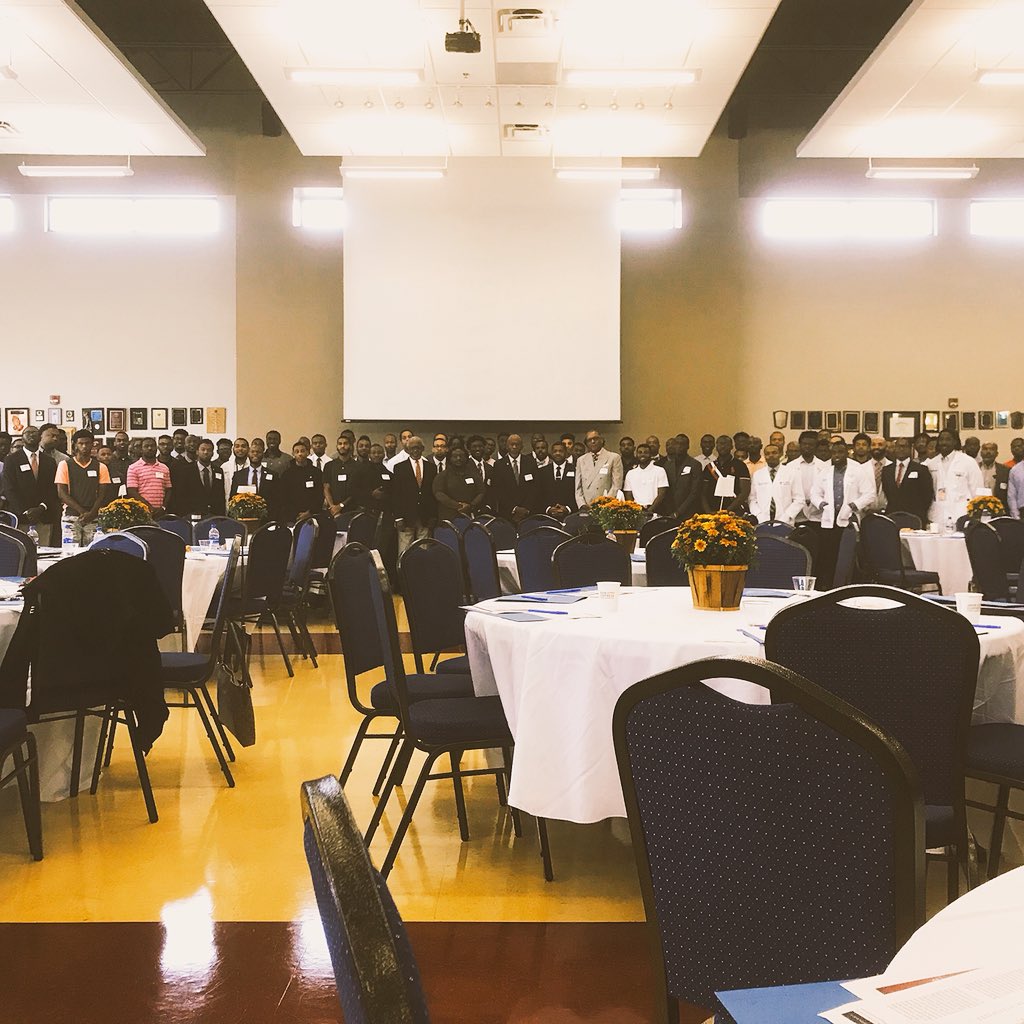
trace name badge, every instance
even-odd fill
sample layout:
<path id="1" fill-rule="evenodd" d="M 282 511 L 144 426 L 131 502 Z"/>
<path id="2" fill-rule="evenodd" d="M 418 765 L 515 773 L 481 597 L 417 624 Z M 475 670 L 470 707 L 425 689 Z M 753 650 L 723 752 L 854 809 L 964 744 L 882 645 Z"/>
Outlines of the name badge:
<path id="1" fill-rule="evenodd" d="M 155 477 L 160 480 L 164 480 L 165 478 L 165 473 L 159 471 L 155 473 Z"/>
<path id="2" fill-rule="evenodd" d="M 98 471 L 96 470 L 87 470 L 87 477 L 97 477 L 98 475 Z"/>
<path id="3" fill-rule="evenodd" d="M 120 485 L 122 482 L 121 478 L 117 477 L 112 477 L 111 479 L 111 483 Z"/>
<path id="4" fill-rule="evenodd" d="M 265 480 L 269 480 L 273 479 L 273 474 L 268 472 L 264 474 L 264 478 Z"/>
<path id="5" fill-rule="evenodd" d="M 220 470 L 215 470 L 213 474 L 214 479 L 223 480 L 223 474 Z"/>
<path id="6" fill-rule="evenodd" d="M 608 475 L 609 471 L 609 467 L 601 467 L 599 471 L 599 475 Z"/>
<path id="7" fill-rule="evenodd" d="M 912 471 L 907 474 L 907 479 L 918 479 L 918 471 Z"/>
<path id="8" fill-rule="evenodd" d="M 382 471 L 381 475 L 381 479 L 384 480 L 390 480 L 391 478 L 390 474 Z"/>
<path id="9" fill-rule="evenodd" d="M 681 475 L 690 475 L 692 467 L 686 465 L 681 471 Z"/>
<path id="10" fill-rule="evenodd" d="M 471 485 L 477 482 L 475 480 L 473 477 L 468 477 L 470 478 L 465 478 L 465 483 Z"/>
<path id="11" fill-rule="evenodd" d="M 533 478 L 532 474 L 524 474 L 523 479 L 523 480 L 528 482 L 533 480 Z"/>
<path id="12" fill-rule="evenodd" d="M 565 477 L 568 478 L 573 478 L 575 474 L 573 470 L 567 470 L 565 473 Z"/>
<path id="13" fill-rule="evenodd" d="M 314 481 L 310 480 L 306 480 L 308 481 L 305 481 L 305 487 L 309 489 L 311 489 L 315 486 Z"/>
<path id="14" fill-rule="evenodd" d="M 28 472 L 32 469 L 31 468 L 30 464 L 24 464 L 19 468 L 23 472 Z"/>
<path id="15" fill-rule="evenodd" d="M 337 478 L 339 482 L 343 482 L 347 481 L 347 474 L 340 474 Z"/>

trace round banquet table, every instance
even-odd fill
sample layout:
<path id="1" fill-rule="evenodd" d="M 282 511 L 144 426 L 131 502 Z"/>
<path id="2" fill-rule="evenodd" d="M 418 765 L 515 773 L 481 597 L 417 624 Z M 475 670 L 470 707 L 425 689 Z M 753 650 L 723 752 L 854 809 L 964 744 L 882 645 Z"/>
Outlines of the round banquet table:
<path id="1" fill-rule="evenodd" d="M 521 592 L 517 563 L 514 550 L 509 549 L 496 552 L 502 594 L 513 594 Z M 639 548 L 631 557 L 632 565 L 632 586 L 637 587 L 646 587 L 647 581 L 645 551 Z"/>
<path id="2" fill-rule="evenodd" d="M 476 694 L 499 695 L 516 743 L 509 802 L 533 815 L 585 823 L 625 815 L 611 735 L 612 714 L 618 697 L 632 684 L 658 673 L 708 656 L 763 656 L 763 646 L 739 630 L 762 636 L 762 629 L 783 599 L 744 598 L 739 612 L 712 612 L 693 609 L 688 588 L 624 588 L 615 612 L 601 617 L 596 610 L 602 600 L 595 596 L 574 605 L 557 606 L 570 614 L 544 615 L 544 621 L 516 622 L 492 613 L 528 610 L 531 606 L 488 601 L 466 616 L 466 640 Z M 1024 721 L 1024 622 L 1005 616 L 999 627 L 980 635 L 981 659 L 975 721 Z M 715 688 L 747 703 L 769 703 L 766 689 L 733 680 L 715 682 Z"/>
<path id="3" fill-rule="evenodd" d="M 951 596 L 959 592 L 967 592 L 973 575 L 963 533 L 943 535 L 922 531 L 901 531 L 901 538 L 914 563 L 914 567 L 920 570 L 939 573 L 943 595 Z"/>

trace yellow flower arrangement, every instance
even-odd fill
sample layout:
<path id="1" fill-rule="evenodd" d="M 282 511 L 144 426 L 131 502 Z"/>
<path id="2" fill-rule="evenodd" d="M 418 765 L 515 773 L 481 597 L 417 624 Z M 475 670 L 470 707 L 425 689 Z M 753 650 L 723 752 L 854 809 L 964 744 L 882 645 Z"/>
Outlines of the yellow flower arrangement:
<path id="1" fill-rule="evenodd" d="M 756 533 L 754 525 L 748 520 L 727 511 L 695 515 L 685 521 L 679 528 L 672 546 L 673 556 L 686 567 L 716 565 L 752 565 L 755 559 L 756 549 Z"/>
<path id="2" fill-rule="evenodd" d="M 996 517 L 1004 516 L 1008 513 L 1002 501 L 993 495 L 984 495 L 969 499 L 967 506 L 967 513 L 973 519 L 978 519 L 985 515 Z"/>
<path id="3" fill-rule="evenodd" d="M 240 493 L 232 497 L 228 503 L 227 510 L 228 517 L 237 520 L 254 519 L 262 522 L 268 517 L 268 505 L 265 499 L 260 495 L 245 493 Z"/>
<path id="4" fill-rule="evenodd" d="M 636 502 L 621 500 L 611 496 L 600 496 L 590 504 L 590 515 L 604 531 L 638 530 L 643 523 L 645 516 L 643 507 Z"/>
<path id="5" fill-rule="evenodd" d="M 136 526 L 152 524 L 150 506 L 145 502 L 139 499 L 123 497 L 115 499 L 98 511 L 97 518 L 100 527 L 105 531 L 117 531 Z"/>

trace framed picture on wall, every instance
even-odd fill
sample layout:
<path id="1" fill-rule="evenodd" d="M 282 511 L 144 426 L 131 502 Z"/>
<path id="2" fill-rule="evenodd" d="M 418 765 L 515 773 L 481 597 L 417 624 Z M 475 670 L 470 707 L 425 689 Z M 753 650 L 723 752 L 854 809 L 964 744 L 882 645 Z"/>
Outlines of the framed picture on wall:
<path id="1" fill-rule="evenodd" d="M 88 407 L 83 409 L 81 423 L 83 428 L 91 431 L 95 436 L 105 434 L 105 413 L 103 407 Z"/>
<path id="2" fill-rule="evenodd" d="M 33 413 L 33 422 L 37 425 L 46 423 L 46 411 L 42 409 L 36 409 Z"/>
<path id="3" fill-rule="evenodd" d="M 978 411 L 978 419 L 977 428 L 983 430 L 990 430 L 994 428 L 994 412 L 990 411 Z"/>
<path id="4" fill-rule="evenodd" d="M 107 426 L 110 431 L 114 433 L 125 430 L 126 416 L 126 409 L 122 408 L 108 408 L 107 413 Z"/>
<path id="5" fill-rule="evenodd" d="M 807 413 L 807 429 L 819 430 L 822 429 L 824 416 L 822 411 L 809 411 Z"/>
<path id="6" fill-rule="evenodd" d="M 62 412 L 59 407 L 50 407 L 47 411 L 47 422 L 54 425 L 61 425 L 63 421 Z"/>
<path id="7" fill-rule="evenodd" d="M 153 430 L 166 430 L 168 425 L 168 408 L 151 408 L 151 422 Z"/>
<path id="8" fill-rule="evenodd" d="M 26 406 L 25 408 L 10 408 L 6 409 L 5 425 L 8 433 L 15 437 L 20 436 L 30 424 L 29 414 L 29 410 Z"/>
<path id="9" fill-rule="evenodd" d="M 898 437 L 914 437 L 921 431 L 921 415 L 919 411 L 885 411 L 883 436 L 888 440 Z"/>
<path id="10" fill-rule="evenodd" d="M 144 407 L 132 407 L 129 411 L 130 430 L 148 430 L 148 410 Z"/>
<path id="11" fill-rule="evenodd" d="M 961 413 L 961 425 L 963 430 L 973 430 L 977 429 L 977 416 L 976 412 L 970 411 L 971 412 L 965 411 Z"/>
<path id="12" fill-rule="evenodd" d="M 76 410 L 72 409 L 66 409 L 64 413 L 64 420 L 65 424 L 74 424 L 77 420 Z"/>
<path id="13" fill-rule="evenodd" d="M 806 415 L 805 411 L 790 410 L 789 415 L 789 425 L 794 430 L 802 430 L 806 429 Z"/>
<path id="14" fill-rule="evenodd" d="M 1011 413 L 1010 420 L 1011 429 L 1018 430 L 1024 429 L 1024 412 L 1016 411 Z"/>
<path id="15" fill-rule="evenodd" d="M 879 434 L 880 430 L 880 413 L 876 411 L 864 411 L 862 417 L 862 424 L 861 429 L 866 433 L 873 435 Z"/>
<path id="16" fill-rule="evenodd" d="M 226 431 L 226 407 L 208 407 L 206 410 L 206 429 L 209 434 L 224 434 Z"/>
<path id="17" fill-rule="evenodd" d="M 960 417 L 958 412 L 954 411 L 950 412 L 945 412 L 942 417 L 942 429 L 946 430 L 950 430 L 958 434 L 960 430 Z"/>
<path id="18" fill-rule="evenodd" d="M 922 418 L 922 430 L 933 433 L 939 430 L 940 417 L 938 411 L 924 411 Z"/>
<path id="19" fill-rule="evenodd" d="M 841 413 L 838 411 L 825 411 L 825 428 L 833 432 L 838 432 L 841 428 Z"/>
<path id="20" fill-rule="evenodd" d="M 204 421 L 204 412 L 202 407 L 190 407 L 189 414 L 189 419 L 190 425 L 202 425 Z"/>
<path id="21" fill-rule="evenodd" d="M 171 407 L 171 426 L 176 428 L 179 427 L 186 427 L 188 424 L 187 418 L 188 412 L 187 408 L 175 407 Z"/>
<path id="22" fill-rule="evenodd" d="M 1008 428 L 1010 416 L 1009 410 L 1002 411 L 997 411 L 995 415 L 995 424 L 996 428 Z"/>
<path id="23" fill-rule="evenodd" d="M 850 432 L 860 432 L 860 411 L 843 411 L 842 427 L 843 433 Z"/>

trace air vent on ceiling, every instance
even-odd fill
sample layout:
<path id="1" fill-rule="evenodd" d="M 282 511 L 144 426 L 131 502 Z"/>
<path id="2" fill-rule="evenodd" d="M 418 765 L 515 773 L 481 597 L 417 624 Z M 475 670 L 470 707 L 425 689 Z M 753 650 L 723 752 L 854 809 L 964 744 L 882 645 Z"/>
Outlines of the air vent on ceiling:
<path id="1" fill-rule="evenodd" d="M 500 34 L 537 35 L 543 35 L 554 31 L 557 24 L 557 19 L 554 13 L 540 8 L 515 8 L 498 10 L 498 26 Z"/>
<path id="2" fill-rule="evenodd" d="M 548 132 L 549 128 L 545 125 L 534 123 L 506 123 L 504 126 L 504 139 L 535 139 L 544 137 Z"/>
<path id="3" fill-rule="evenodd" d="M 11 136 L 16 136 L 20 134 L 11 123 L 4 120 L 0 120 L 0 135 Z"/>

